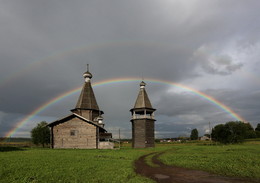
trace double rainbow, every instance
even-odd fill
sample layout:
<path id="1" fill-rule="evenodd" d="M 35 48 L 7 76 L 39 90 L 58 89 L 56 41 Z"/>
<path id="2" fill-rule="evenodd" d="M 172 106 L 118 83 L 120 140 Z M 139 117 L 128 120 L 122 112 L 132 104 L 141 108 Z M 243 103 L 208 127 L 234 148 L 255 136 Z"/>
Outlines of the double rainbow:
<path id="1" fill-rule="evenodd" d="M 176 83 L 169 81 L 157 79 L 147 78 L 144 80 L 149 82 L 161 84 L 165 84 L 179 88 L 183 90 L 191 92 L 200 97 L 208 101 L 229 114 L 236 120 L 241 121 L 245 121 L 244 119 L 227 106 L 214 98 L 202 92 L 190 87 L 177 83 Z M 56 103 L 57 103 L 65 98 L 70 96 L 81 90 L 82 86 L 76 88 L 66 92 L 56 97 L 41 105 L 16 124 L 14 127 L 5 134 L 5 137 L 9 137 L 14 135 L 18 129 L 24 126 L 30 120 L 35 116 L 47 108 Z M 140 78 L 113 78 L 111 79 L 105 80 L 94 83 L 93 82 L 93 86 L 98 86 L 111 84 L 118 83 L 138 81 L 140 82 Z"/>

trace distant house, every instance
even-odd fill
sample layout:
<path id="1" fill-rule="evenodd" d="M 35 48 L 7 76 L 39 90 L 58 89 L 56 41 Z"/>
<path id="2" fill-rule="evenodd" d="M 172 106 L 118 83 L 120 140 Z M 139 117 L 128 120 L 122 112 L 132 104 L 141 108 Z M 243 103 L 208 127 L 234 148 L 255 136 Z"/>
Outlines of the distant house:
<path id="1" fill-rule="evenodd" d="M 99 110 L 93 90 L 90 82 L 92 75 L 87 68 L 87 71 L 83 75 L 85 79 L 85 82 L 75 108 L 70 111 L 73 112 L 69 115 L 53 122 L 47 125 L 51 128 L 51 148 L 68 148 L 91 149 L 112 149 L 114 145 L 113 143 L 109 141 L 112 137 L 112 134 L 107 132 L 104 127 L 103 119 L 102 115 L 103 111 Z"/>
<path id="2" fill-rule="evenodd" d="M 210 140 L 210 138 L 206 136 L 203 136 L 201 137 L 200 138 L 201 141 L 206 141 Z"/>

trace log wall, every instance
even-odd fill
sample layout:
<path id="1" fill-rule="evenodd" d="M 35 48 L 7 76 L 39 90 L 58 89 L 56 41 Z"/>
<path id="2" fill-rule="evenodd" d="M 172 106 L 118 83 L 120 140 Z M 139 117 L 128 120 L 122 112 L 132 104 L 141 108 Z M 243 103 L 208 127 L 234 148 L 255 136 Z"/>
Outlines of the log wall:
<path id="1" fill-rule="evenodd" d="M 53 148 L 70 148 L 89 149 L 93 149 L 97 148 L 97 128 L 93 125 L 85 122 L 77 118 L 73 118 L 65 122 L 57 125 L 53 127 Z"/>
<path id="2" fill-rule="evenodd" d="M 132 147 L 135 148 L 141 148 L 150 147 L 154 147 L 154 120 L 152 119 L 134 119 L 136 120 L 132 120 Z"/>

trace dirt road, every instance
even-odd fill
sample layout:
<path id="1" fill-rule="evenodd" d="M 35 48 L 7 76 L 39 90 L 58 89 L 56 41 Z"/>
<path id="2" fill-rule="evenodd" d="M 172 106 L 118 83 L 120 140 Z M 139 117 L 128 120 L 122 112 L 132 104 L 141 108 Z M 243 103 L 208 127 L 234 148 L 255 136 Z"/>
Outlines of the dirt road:
<path id="1" fill-rule="evenodd" d="M 137 160 L 135 162 L 135 172 L 141 175 L 152 179 L 160 183 L 259 183 L 259 181 L 246 179 L 237 178 L 220 176 L 215 174 L 212 174 L 207 172 L 178 167 L 166 165 L 159 161 L 158 158 L 162 153 L 151 153 L 141 157 Z M 152 162 L 155 166 L 152 167 L 146 164 L 145 159 L 148 156 L 153 156 L 152 158 Z"/>

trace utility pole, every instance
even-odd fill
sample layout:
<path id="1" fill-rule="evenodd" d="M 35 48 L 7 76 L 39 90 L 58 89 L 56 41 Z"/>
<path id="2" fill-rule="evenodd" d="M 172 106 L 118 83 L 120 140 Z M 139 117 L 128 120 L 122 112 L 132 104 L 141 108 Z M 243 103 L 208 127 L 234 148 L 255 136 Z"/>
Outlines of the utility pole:
<path id="1" fill-rule="evenodd" d="M 209 130 L 210 140 L 211 142 L 211 126 L 209 121 Z"/>
<path id="2" fill-rule="evenodd" d="M 120 127 L 119 130 L 119 150 L 120 148 L 120 140 L 121 142 L 120 135 Z"/>

